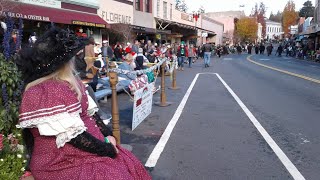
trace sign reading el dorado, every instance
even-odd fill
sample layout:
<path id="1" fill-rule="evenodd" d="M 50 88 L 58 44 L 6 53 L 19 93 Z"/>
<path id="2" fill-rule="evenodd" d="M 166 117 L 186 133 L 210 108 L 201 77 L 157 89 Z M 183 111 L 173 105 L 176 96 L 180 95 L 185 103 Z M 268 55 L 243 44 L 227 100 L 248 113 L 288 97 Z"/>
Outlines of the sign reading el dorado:
<path id="1" fill-rule="evenodd" d="M 95 27 L 106 28 L 106 25 L 105 24 L 101 24 L 89 22 L 80 21 L 74 20 L 73 19 L 72 24 L 76 25 L 87 26 Z"/>
<path id="2" fill-rule="evenodd" d="M 152 107 L 153 91 L 152 93 L 153 88 L 153 84 L 147 84 L 145 87 L 141 88 L 134 93 L 134 102 L 133 111 L 132 130 L 133 130 L 146 118 L 151 114 Z"/>

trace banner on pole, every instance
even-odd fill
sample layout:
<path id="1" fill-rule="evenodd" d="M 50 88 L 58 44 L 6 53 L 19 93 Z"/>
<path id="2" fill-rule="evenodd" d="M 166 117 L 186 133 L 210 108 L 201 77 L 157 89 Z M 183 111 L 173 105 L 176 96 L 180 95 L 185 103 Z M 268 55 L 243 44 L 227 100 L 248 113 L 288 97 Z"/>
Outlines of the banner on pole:
<path id="1" fill-rule="evenodd" d="M 134 93 L 134 99 L 133 112 L 132 127 L 132 131 L 145 119 L 151 114 L 152 109 L 153 89 L 153 84 L 147 84 L 147 85 L 142 88 L 141 88 Z"/>

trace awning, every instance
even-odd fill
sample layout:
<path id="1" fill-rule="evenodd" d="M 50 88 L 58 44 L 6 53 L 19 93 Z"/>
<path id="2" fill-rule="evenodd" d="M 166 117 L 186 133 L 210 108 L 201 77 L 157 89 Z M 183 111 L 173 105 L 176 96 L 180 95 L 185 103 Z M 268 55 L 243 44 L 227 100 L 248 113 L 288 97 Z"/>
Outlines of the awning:
<path id="1" fill-rule="evenodd" d="M 103 28 L 110 28 L 109 24 L 96 14 L 89 13 L 76 11 L 72 10 L 60 9 L 51 8 L 33 5 L 25 4 L 20 3 L 14 11 L 15 12 L 8 12 L 9 16 L 16 18 L 21 18 L 30 20 L 50 22 L 66 24 L 72 24 L 84 26 L 87 26 Z"/>

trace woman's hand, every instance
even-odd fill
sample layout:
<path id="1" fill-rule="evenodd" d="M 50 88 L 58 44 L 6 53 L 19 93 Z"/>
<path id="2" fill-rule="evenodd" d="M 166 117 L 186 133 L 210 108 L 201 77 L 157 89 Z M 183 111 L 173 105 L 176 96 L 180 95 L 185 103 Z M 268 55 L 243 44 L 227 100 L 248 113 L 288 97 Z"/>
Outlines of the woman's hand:
<path id="1" fill-rule="evenodd" d="M 117 154 L 119 152 L 116 146 L 116 139 L 112 136 L 107 136 L 107 137 L 110 142 L 114 147 L 116 151 Z"/>

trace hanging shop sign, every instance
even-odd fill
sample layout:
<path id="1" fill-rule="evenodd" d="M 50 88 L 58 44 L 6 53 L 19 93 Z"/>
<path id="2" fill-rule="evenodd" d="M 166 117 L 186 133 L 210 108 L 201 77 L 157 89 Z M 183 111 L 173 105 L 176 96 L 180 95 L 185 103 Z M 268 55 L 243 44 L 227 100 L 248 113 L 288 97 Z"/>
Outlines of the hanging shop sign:
<path id="1" fill-rule="evenodd" d="M 202 37 L 208 37 L 208 33 L 207 32 L 203 32 L 202 35 Z"/>
<path id="2" fill-rule="evenodd" d="M 152 92 L 154 85 L 152 84 L 147 84 L 145 87 L 141 88 L 134 93 L 134 102 L 133 111 L 132 130 L 133 130 L 145 119 L 150 115 L 152 110 L 152 106 L 153 92 Z"/>
<path id="3" fill-rule="evenodd" d="M 72 20 L 72 24 L 77 25 L 86 26 L 95 27 L 106 28 L 106 25 L 104 24 L 95 23 L 89 22 L 80 21 L 76 20 Z"/>
<path id="4" fill-rule="evenodd" d="M 184 20 L 188 21 L 193 22 L 193 16 L 189 14 L 181 13 L 181 19 Z"/>
<path id="5" fill-rule="evenodd" d="M 0 16 L 8 16 L 14 18 L 19 18 L 31 20 L 40 21 L 45 21 L 50 22 L 50 18 L 45 16 L 41 16 L 32 14 L 26 14 L 18 13 L 10 12 L 6 12 L 0 11 Z"/>
<path id="6" fill-rule="evenodd" d="M 48 7 L 55 8 L 61 8 L 61 1 L 55 0 L 15 0 L 22 3 L 35 5 Z"/>

